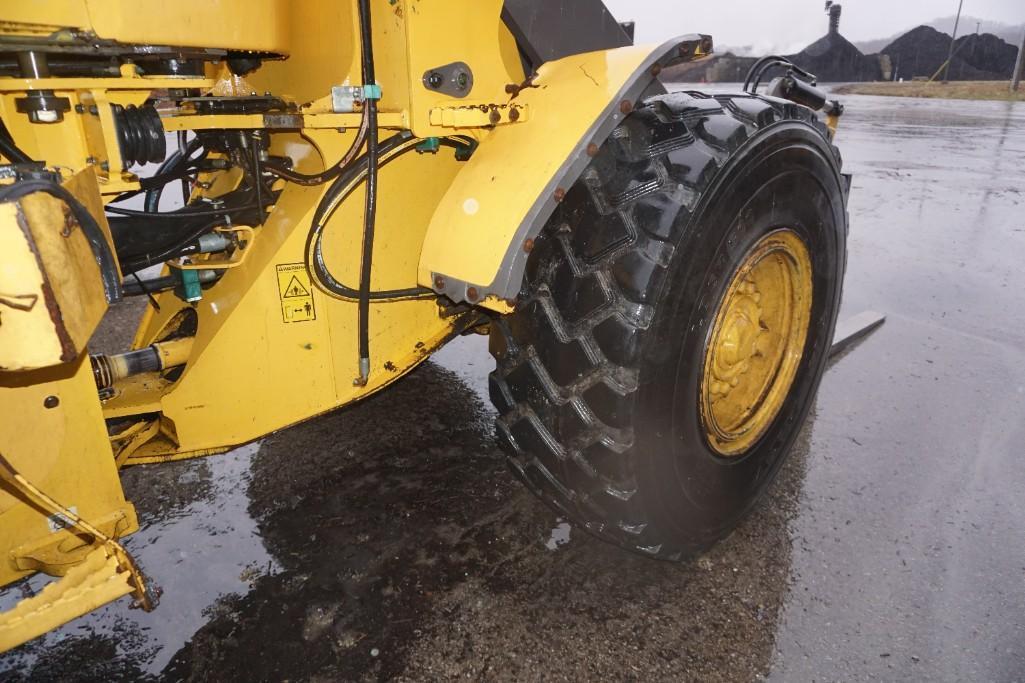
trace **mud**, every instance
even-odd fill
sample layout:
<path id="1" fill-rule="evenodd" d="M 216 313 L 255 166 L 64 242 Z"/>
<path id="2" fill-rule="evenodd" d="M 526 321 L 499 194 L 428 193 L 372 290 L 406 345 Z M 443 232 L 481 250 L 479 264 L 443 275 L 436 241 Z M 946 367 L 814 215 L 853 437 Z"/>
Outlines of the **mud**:
<path id="1" fill-rule="evenodd" d="M 143 528 L 126 543 L 165 592 L 159 610 L 146 616 L 117 602 L 0 658 L 2 680 L 690 680 L 1020 680 L 1025 677 L 1025 512 L 1020 447 L 1025 436 L 1025 300 L 1023 296 L 1025 105 L 849 97 L 840 137 L 848 169 L 855 174 L 845 313 L 872 308 L 888 313 L 886 325 L 831 364 L 801 441 L 766 498 L 733 534 L 702 557 L 680 564 L 659 563 L 610 547 L 562 521 L 513 481 L 493 444 L 490 409 L 483 394 L 488 363 L 484 338 L 462 338 L 385 393 L 219 457 L 126 470 L 125 489 L 138 506 Z M 5 593 L 2 605 L 43 584 L 35 578 Z"/>

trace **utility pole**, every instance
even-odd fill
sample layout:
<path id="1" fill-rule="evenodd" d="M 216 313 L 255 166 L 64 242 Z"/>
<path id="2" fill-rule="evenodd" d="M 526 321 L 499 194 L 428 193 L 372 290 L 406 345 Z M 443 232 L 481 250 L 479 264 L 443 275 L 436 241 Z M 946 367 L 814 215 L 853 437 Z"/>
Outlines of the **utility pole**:
<path id="1" fill-rule="evenodd" d="M 1025 62 L 1025 30 L 1023 30 L 1022 39 L 1019 48 L 1017 58 L 1012 76 L 1010 89 L 1012 93 L 1018 91 L 1022 76 L 1023 66 L 1023 62 Z"/>
<path id="2" fill-rule="evenodd" d="M 944 68 L 944 75 L 942 81 L 945 85 L 947 83 L 948 79 L 950 64 L 952 60 L 954 53 L 955 44 L 960 17 L 963 5 L 963 0 L 959 0 L 959 5 L 956 18 L 948 56 L 948 59 Z"/>

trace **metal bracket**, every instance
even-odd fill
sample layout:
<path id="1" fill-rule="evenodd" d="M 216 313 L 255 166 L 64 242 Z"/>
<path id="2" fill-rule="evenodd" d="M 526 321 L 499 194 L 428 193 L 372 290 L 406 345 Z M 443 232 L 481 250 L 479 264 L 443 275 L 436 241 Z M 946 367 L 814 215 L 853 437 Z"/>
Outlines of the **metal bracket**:
<path id="1" fill-rule="evenodd" d="M 429 113 L 429 120 L 432 125 L 454 128 L 477 128 L 525 121 L 529 119 L 529 106 L 524 104 L 504 104 L 482 103 L 480 104 L 470 104 L 451 107 L 439 107 L 431 109 Z"/>
<path id="2" fill-rule="evenodd" d="M 466 97 L 471 92 L 474 82 L 472 70 L 465 62 L 455 62 L 430 69 L 424 72 L 422 79 L 423 84 L 426 89 L 454 97 L 461 98 Z"/>

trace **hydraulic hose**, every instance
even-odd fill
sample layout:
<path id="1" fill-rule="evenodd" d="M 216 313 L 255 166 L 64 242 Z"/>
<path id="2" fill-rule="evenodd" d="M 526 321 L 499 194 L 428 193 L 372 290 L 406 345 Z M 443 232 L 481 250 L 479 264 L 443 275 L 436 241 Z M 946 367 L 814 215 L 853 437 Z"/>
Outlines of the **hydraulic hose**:
<path id="1" fill-rule="evenodd" d="M 377 187 L 379 154 L 378 141 L 377 98 L 369 97 L 364 100 L 364 114 L 367 120 L 367 172 L 365 197 L 364 230 L 362 248 L 358 303 L 358 330 L 359 376 L 356 381 L 359 385 L 367 383 L 370 368 L 369 353 L 369 310 L 373 247 L 376 215 Z M 373 53 L 371 15 L 369 0 L 358 0 L 358 10 L 360 23 L 362 74 L 364 85 L 376 85 Z"/>
<path id="2" fill-rule="evenodd" d="M 322 247 L 323 229 L 334 211 L 348 195 L 366 179 L 368 172 L 368 158 L 364 155 L 346 172 L 332 184 L 315 211 L 305 250 L 307 268 L 322 287 L 337 298 L 353 301 L 359 301 L 360 291 L 342 284 L 330 273 L 323 258 Z M 398 156 L 415 148 L 419 141 L 408 130 L 391 137 L 380 144 L 378 166 L 382 166 Z M 368 299 L 376 301 L 435 297 L 434 291 L 421 286 L 402 289 L 368 291 Z"/>
<path id="3" fill-rule="evenodd" d="M 0 189 L 0 201 L 14 201 L 34 192 L 44 192 L 66 203 L 81 227 L 99 268 L 107 303 L 114 303 L 122 299 L 121 279 L 114 253 L 98 223 L 89 212 L 71 193 L 61 186 L 45 180 L 24 180 Z"/>
<path id="4" fill-rule="evenodd" d="M 365 107 L 361 119 L 360 125 L 357 131 L 356 137 L 346 154 L 333 166 L 317 174 L 302 174 L 271 161 L 264 162 L 263 169 L 288 181 L 305 186 L 313 186 L 325 183 L 337 177 L 352 161 L 357 155 L 365 142 L 369 126 L 369 107 Z"/>
<path id="5" fill-rule="evenodd" d="M 0 154 L 13 163 L 29 163 L 33 161 L 30 157 L 17 146 L 2 120 L 0 120 Z"/>
<path id="6" fill-rule="evenodd" d="M 338 281 L 329 271 L 323 257 L 322 244 L 323 230 L 334 211 L 367 176 L 367 160 L 364 154 L 348 170 L 329 187 L 314 213 L 304 252 L 306 266 L 321 287 L 337 298 L 349 301 L 358 301 L 359 290 L 349 287 Z M 382 142 L 379 147 L 379 168 L 383 166 L 399 156 L 415 148 L 422 140 L 413 137 L 411 132 L 403 131 Z M 422 286 L 401 289 L 381 290 L 371 290 L 368 295 L 372 301 L 392 301 L 436 297 L 431 289 Z M 441 138 L 440 144 L 464 153 L 472 153 L 477 141 L 463 136 L 453 136 L 453 138 Z"/>

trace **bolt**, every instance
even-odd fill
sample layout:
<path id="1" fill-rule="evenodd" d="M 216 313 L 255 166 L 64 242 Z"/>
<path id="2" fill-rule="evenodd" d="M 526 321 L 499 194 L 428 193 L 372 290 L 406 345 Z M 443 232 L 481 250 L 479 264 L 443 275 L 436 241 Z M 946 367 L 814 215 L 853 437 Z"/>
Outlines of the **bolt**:
<path id="1" fill-rule="evenodd" d="M 74 108 L 76 113 L 82 114 L 85 110 L 84 106 L 81 104 L 76 104 Z"/>
<path id="2" fill-rule="evenodd" d="M 589 143 L 586 148 L 586 152 L 589 157 L 594 157 L 598 155 L 599 149 L 598 145 L 594 143 Z"/>
<path id="3" fill-rule="evenodd" d="M 534 246 L 534 240 L 531 238 L 527 238 L 523 243 L 523 248 L 524 252 L 529 253 L 531 252 Z"/>
<path id="4" fill-rule="evenodd" d="M 434 71 L 429 74 L 428 79 L 428 86 L 434 89 L 440 88 L 443 83 L 443 78 L 442 74 L 436 71 Z"/>
<path id="5" fill-rule="evenodd" d="M 520 114 L 519 109 L 515 107 L 511 107 L 509 111 L 508 117 L 510 121 L 516 121 L 520 118 Z"/>
<path id="6" fill-rule="evenodd" d="M 662 66 L 656 62 L 651 68 L 649 73 L 653 76 L 658 76 L 662 69 Z"/>
<path id="7" fill-rule="evenodd" d="M 469 79 L 468 74 L 464 72 L 460 72 L 457 76 L 456 81 L 457 88 L 460 90 L 464 90 L 468 87 Z"/>
<path id="8" fill-rule="evenodd" d="M 633 103 L 627 100 L 622 100 L 619 105 L 619 108 L 622 114 L 629 114 L 633 109 Z"/>
<path id="9" fill-rule="evenodd" d="M 440 275 L 436 275 L 434 278 L 435 289 L 442 290 L 445 288 L 445 279 Z"/>
<path id="10" fill-rule="evenodd" d="M 467 300 L 472 302 L 478 300 L 479 296 L 478 290 L 473 286 L 467 288 L 466 292 L 466 296 Z"/>
<path id="11" fill-rule="evenodd" d="M 501 115 L 497 108 L 492 108 L 489 115 L 489 120 L 492 125 L 497 125 L 501 120 Z"/>
<path id="12" fill-rule="evenodd" d="M 553 194 L 556 201 L 561 202 L 565 198 L 566 192 L 564 188 L 559 187 L 555 189 Z"/>
<path id="13" fill-rule="evenodd" d="M 50 395 L 45 398 L 43 403 L 44 407 L 48 409 L 52 409 L 58 406 L 60 402 L 59 398 L 55 395 Z"/>
<path id="14" fill-rule="evenodd" d="M 93 115 L 98 115 L 98 106 L 96 105 L 91 105 L 89 108 L 89 113 Z"/>
<path id="15" fill-rule="evenodd" d="M 100 163 L 100 169 L 103 171 L 109 171 L 110 167 L 109 162 L 105 161 L 104 161 Z"/>
<path id="16" fill-rule="evenodd" d="M 97 158 L 92 156 L 90 156 L 86 158 L 85 162 L 90 165 L 95 164 L 98 162 Z"/>

